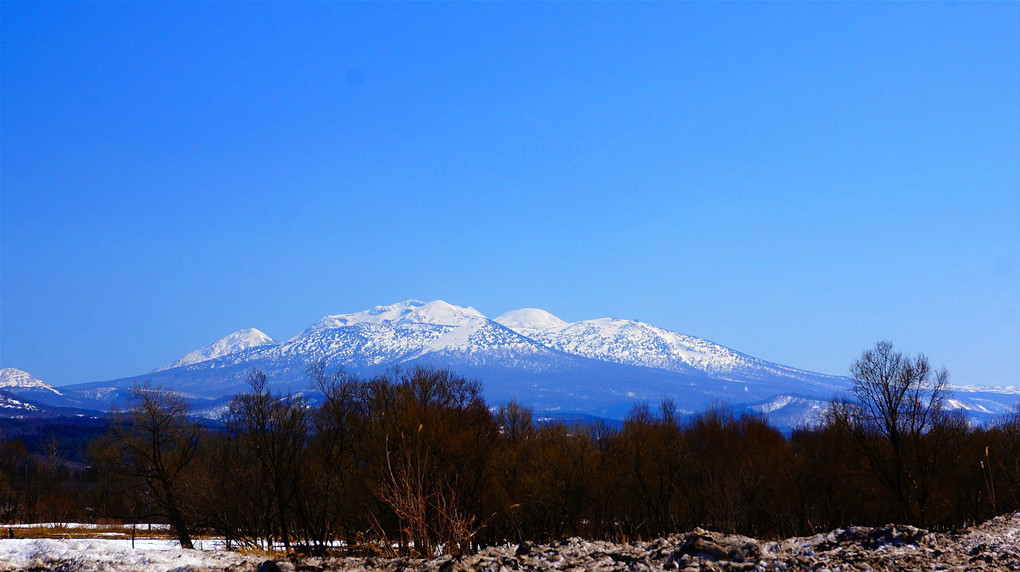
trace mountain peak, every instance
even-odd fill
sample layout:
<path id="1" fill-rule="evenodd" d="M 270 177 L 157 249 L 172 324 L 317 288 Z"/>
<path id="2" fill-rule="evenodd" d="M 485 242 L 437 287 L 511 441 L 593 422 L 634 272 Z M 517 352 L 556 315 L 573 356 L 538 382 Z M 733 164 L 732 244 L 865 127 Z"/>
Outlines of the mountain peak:
<path id="1" fill-rule="evenodd" d="M 254 327 L 240 330 L 218 340 L 207 346 L 189 353 L 177 360 L 155 371 L 159 371 L 180 367 L 212 359 L 254 347 L 275 343 L 273 339 Z"/>
<path id="2" fill-rule="evenodd" d="M 360 321 L 370 322 L 395 321 L 420 308 L 426 305 L 423 301 L 412 299 L 390 305 L 384 305 L 376 306 L 369 310 L 352 314 L 343 314 L 338 316 L 349 316 Z"/>
<path id="3" fill-rule="evenodd" d="M 47 390 L 60 395 L 60 392 L 50 385 L 22 370 L 15 368 L 5 368 L 0 370 L 0 388 L 35 389 Z"/>
<path id="4" fill-rule="evenodd" d="M 329 329 L 365 323 L 373 324 L 390 323 L 424 323 L 448 326 L 455 326 L 486 318 L 471 306 L 466 308 L 453 305 L 441 300 L 426 302 L 413 299 L 386 306 L 377 306 L 369 310 L 354 313 L 329 315 L 322 318 L 297 337 L 303 337 L 325 329 Z"/>
<path id="5" fill-rule="evenodd" d="M 472 307 L 461 307 L 453 305 L 441 300 L 436 300 L 424 304 L 406 316 L 404 320 L 441 325 L 461 325 L 465 323 L 485 319 L 485 316 Z"/>
<path id="6" fill-rule="evenodd" d="M 507 312 L 497 317 L 494 321 L 512 330 L 526 334 L 530 333 L 558 331 L 568 326 L 567 322 L 544 310 L 536 308 L 524 308 Z"/>

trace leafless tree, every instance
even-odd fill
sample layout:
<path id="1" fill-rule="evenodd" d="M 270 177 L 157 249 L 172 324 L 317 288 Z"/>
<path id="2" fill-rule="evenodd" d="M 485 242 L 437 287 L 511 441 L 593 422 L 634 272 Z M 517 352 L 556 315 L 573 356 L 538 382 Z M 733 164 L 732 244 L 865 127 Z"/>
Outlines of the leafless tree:
<path id="1" fill-rule="evenodd" d="M 309 437 L 308 407 L 304 400 L 296 397 L 276 395 L 266 388 L 266 377 L 263 371 L 255 370 L 249 376 L 250 392 L 238 395 L 231 401 L 225 420 L 229 429 L 239 440 L 243 449 L 252 456 L 260 477 L 256 486 L 260 488 L 267 545 L 271 545 L 272 538 L 280 538 L 286 550 L 290 550 L 293 537 L 292 523 L 306 521 L 305 499 L 300 496 L 305 454 Z"/>
<path id="2" fill-rule="evenodd" d="M 933 368 L 925 355 L 909 356 L 893 350 L 892 342 L 882 341 L 863 353 L 851 366 L 853 398 L 834 402 L 831 421 L 846 424 L 865 456 L 872 473 L 889 491 L 900 506 L 904 517 L 911 522 L 926 524 L 935 478 L 939 469 L 947 460 L 948 445 L 955 434 L 965 430 L 965 422 L 959 413 L 946 410 L 950 395 L 947 370 Z"/>
<path id="3" fill-rule="evenodd" d="M 1005 492 L 1010 495 L 1014 506 L 1020 506 L 1020 400 L 1009 411 L 998 420 L 995 427 L 999 437 L 1000 449 L 994 464 L 1005 478 L 1003 479 L 1006 485 Z M 989 465 L 990 470 L 993 464 L 990 460 Z"/>
<path id="4" fill-rule="evenodd" d="M 309 507 L 309 526 L 314 529 L 312 535 L 319 544 L 318 549 L 325 551 L 328 540 L 342 539 L 348 547 L 354 545 L 359 531 L 358 521 L 369 511 L 364 510 L 363 499 L 372 495 L 362 475 L 365 463 L 361 460 L 367 431 L 365 427 L 366 411 L 363 380 L 340 369 L 328 370 L 322 361 L 311 365 L 307 372 L 314 385 L 323 395 L 323 401 L 311 414 L 312 435 L 309 458 L 309 472 L 314 477 L 309 480 L 309 495 L 316 500 Z"/>
<path id="5" fill-rule="evenodd" d="M 197 455 L 200 427 L 188 418 L 188 404 L 181 396 L 166 390 L 137 386 L 131 391 L 131 408 L 118 416 L 113 428 L 116 442 L 123 446 L 127 454 L 124 460 L 126 472 L 144 483 L 155 507 L 161 509 L 176 533 L 183 548 L 193 548 L 191 537 L 191 524 L 184 501 L 185 472 Z"/>

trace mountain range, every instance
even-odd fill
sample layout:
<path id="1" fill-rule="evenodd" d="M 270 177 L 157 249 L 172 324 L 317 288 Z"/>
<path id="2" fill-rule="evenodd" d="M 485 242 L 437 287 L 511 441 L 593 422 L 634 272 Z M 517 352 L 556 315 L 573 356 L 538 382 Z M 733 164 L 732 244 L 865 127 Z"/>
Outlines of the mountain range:
<path id="1" fill-rule="evenodd" d="M 365 376 L 378 375 L 394 368 L 421 365 L 446 368 L 483 382 L 486 400 L 493 406 L 514 398 L 543 414 L 582 414 L 620 420 L 637 403 L 672 399 L 680 411 L 695 412 L 717 402 L 764 413 L 778 425 L 788 427 L 816 421 L 832 396 L 850 389 L 850 379 L 802 370 L 756 358 L 703 339 L 665 330 L 640 321 L 604 318 L 569 323 L 535 307 L 512 311 L 491 319 L 470 307 L 459 307 L 439 300 L 430 302 L 411 300 L 359 312 L 325 316 L 291 339 L 277 342 L 257 329 L 242 329 L 147 374 L 107 381 L 52 388 L 26 374 L 0 376 L 0 389 L 48 406 L 103 409 L 123 403 L 131 387 L 141 383 L 172 389 L 191 399 L 198 410 L 214 416 L 232 396 L 247 389 L 247 375 L 256 368 L 265 372 L 273 390 L 316 396 L 306 372 L 309 365 L 316 362 Z M 1001 413 L 1019 397 L 1006 391 L 983 391 L 957 395 L 954 404 L 981 420 Z"/>

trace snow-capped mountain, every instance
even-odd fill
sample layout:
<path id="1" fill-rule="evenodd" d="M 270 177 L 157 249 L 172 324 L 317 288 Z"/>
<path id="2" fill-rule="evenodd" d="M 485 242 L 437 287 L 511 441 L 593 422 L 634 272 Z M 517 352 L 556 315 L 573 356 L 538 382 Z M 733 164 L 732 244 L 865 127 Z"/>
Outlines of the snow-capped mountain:
<path id="1" fill-rule="evenodd" d="M 743 354 L 706 340 L 669 331 L 638 321 L 605 318 L 568 323 L 542 310 L 530 308 L 508 312 L 496 318 L 498 322 L 549 347 L 568 353 L 616 363 L 663 369 L 682 374 L 698 373 L 722 380 L 748 384 L 773 384 L 782 381 L 815 386 L 818 391 L 829 392 L 845 386 L 845 379 L 796 369 L 772 363 Z"/>
<path id="2" fill-rule="evenodd" d="M 266 352 L 266 356 L 302 356 L 334 364 L 361 369 L 421 361 L 448 361 L 449 356 L 457 356 L 458 362 L 477 366 L 510 357 L 526 361 L 531 356 L 541 356 L 535 363 L 555 358 L 556 352 L 529 338 L 512 331 L 490 320 L 473 308 L 461 308 L 442 301 L 425 302 L 412 300 L 388 306 L 379 306 L 363 312 L 324 317 L 298 336 Z"/>
<path id="3" fill-rule="evenodd" d="M 23 391 L 27 390 L 45 392 L 61 395 L 61 392 L 56 389 L 52 386 L 24 371 L 16 368 L 5 368 L 0 370 L 0 389 L 5 389 L 19 391 Z"/>
<path id="4" fill-rule="evenodd" d="M 189 353 L 177 360 L 156 370 L 160 371 L 188 365 L 235 353 L 247 349 L 274 343 L 273 339 L 257 329 L 251 328 L 240 330 L 218 340 L 207 346 Z"/>
<path id="5" fill-rule="evenodd" d="M 77 386 L 92 399 L 105 395 L 124 396 L 123 389 L 142 382 L 173 388 L 193 398 L 221 398 L 247 389 L 246 377 L 255 368 L 265 371 L 272 386 L 281 391 L 302 391 L 310 388 L 307 367 L 316 361 L 365 375 L 375 375 L 393 367 L 420 364 L 450 368 L 463 375 L 484 381 L 487 399 L 497 404 L 512 397 L 544 409 L 569 407 L 622 415 L 634 399 L 657 399 L 682 377 L 669 372 L 609 363 L 560 352 L 496 323 L 471 308 L 456 307 L 441 301 L 425 302 L 412 300 L 361 312 L 323 317 L 296 337 L 280 343 L 266 344 L 138 377 Z M 699 403 L 704 397 L 697 388 L 679 388 L 684 394 L 694 392 Z"/>
<path id="6" fill-rule="evenodd" d="M 407 301 L 357 312 L 324 316 L 294 337 L 277 343 L 257 330 L 241 330 L 148 375 L 64 387 L 63 406 L 96 408 L 98 404 L 123 404 L 133 386 L 142 383 L 170 388 L 193 400 L 198 411 L 220 409 L 233 395 L 248 390 L 247 377 L 256 368 L 266 373 L 271 389 L 314 396 L 315 389 L 307 373 L 309 365 L 318 362 L 364 376 L 379 375 L 393 368 L 420 365 L 442 367 L 483 382 L 486 400 L 494 406 L 513 398 L 543 414 L 569 412 L 620 419 L 639 401 L 654 403 L 669 397 L 682 412 L 695 413 L 714 403 L 728 403 L 736 409 L 761 411 L 782 428 L 813 422 L 835 394 L 849 390 L 849 379 L 800 370 L 759 359 L 702 339 L 670 331 L 639 321 L 603 318 L 569 323 L 541 309 L 527 308 L 506 313 L 493 320 L 473 308 L 456 306 L 442 301 Z M 981 414 L 1002 410 L 1016 398 L 985 392 L 958 396 L 959 407 Z"/>
<path id="7" fill-rule="evenodd" d="M 108 402 L 98 402 L 82 398 L 73 391 L 58 390 L 49 384 L 22 370 L 14 368 L 0 369 L 0 417 L 12 418 L 37 417 L 53 417 L 94 414 L 100 409 L 108 408 Z"/>
<path id="8" fill-rule="evenodd" d="M 532 339 L 539 340 L 561 331 L 568 327 L 569 323 L 544 310 L 535 308 L 524 308 L 504 313 L 493 320 Z"/>
<path id="9" fill-rule="evenodd" d="M 672 398 L 681 409 L 694 412 L 713 402 L 747 403 L 768 398 L 782 392 L 829 396 L 844 380 L 767 363 L 716 344 L 635 321 L 602 319 L 568 323 L 540 309 L 516 310 L 492 320 L 470 307 L 460 307 L 441 301 L 407 301 L 358 312 L 324 316 L 295 337 L 275 343 L 262 336 L 233 334 L 149 375 L 81 386 L 92 400 L 104 395 L 125 395 L 123 390 L 141 381 L 173 388 L 196 399 L 220 399 L 246 389 L 246 376 L 255 368 L 265 371 L 272 386 L 282 391 L 303 391 L 311 388 L 306 368 L 317 361 L 364 375 L 377 375 L 392 367 L 422 364 L 447 368 L 483 382 L 488 400 L 494 404 L 513 398 L 544 411 L 572 411 L 622 418 L 636 401 Z"/>
<path id="10" fill-rule="evenodd" d="M 325 329 L 331 329 L 358 324 L 428 324 L 453 327 L 487 319 L 481 313 L 471 307 L 464 308 L 452 305 L 440 300 L 427 303 L 416 300 L 410 300 L 387 306 L 377 306 L 369 310 L 355 313 L 325 316 L 294 339 L 308 336 Z"/>

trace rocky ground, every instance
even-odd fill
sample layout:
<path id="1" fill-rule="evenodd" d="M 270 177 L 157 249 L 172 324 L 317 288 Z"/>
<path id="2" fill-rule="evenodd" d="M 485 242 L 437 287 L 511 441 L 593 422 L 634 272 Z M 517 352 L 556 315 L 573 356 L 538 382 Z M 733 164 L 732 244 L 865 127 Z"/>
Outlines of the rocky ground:
<path id="1" fill-rule="evenodd" d="M 264 557 L 223 551 L 182 551 L 177 555 L 162 553 L 148 555 L 133 551 L 119 558 L 103 550 L 65 547 L 62 554 L 53 540 L 40 540 L 34 545 L 4 553 L 5 541 L 0 541 L 0 570 L 52 570 L 89 572 L 131 570 L 190 572 L 225 570 L 236 572 L 325 572 L 339 570 L 382 572 L 460 572 L 471 570 L 502 572 L 562 570 L 640 571 L 645 570 L 773 571 L 998 570 L 1020 570 L 1020 511 L 953 534 L 933 533 L 907 526 L 855 527 L 812 536 L 773 541 L 759 541 L 745 536 L 720 534 L 699 529 L 653 541 L 618 544 L 574 538 L 545 545 L 524 544 L 488 548 L 476 554 L 458 559 L 447 556 L 430 560 L 399 558 L 312 558 L 268 560 Z"/>
<path id="2" fill-rule="evenodd" d="M 782 571 L 807 570 L 851 571 L 880 570 L 1020 570 L 1020 515 L 1020 511 L 953 534 L 938 534 L 907 526 L 855 527 L 807 537 L 765 542 L 742 536 L 721 534 L 697 529 L 688 533 L 648 542 L 618 544 L 574 538 L 552 544 L 493 547 L 460 560 L 446 557 L 428 561 L 400 559 L 334 559 L 310 560 L 302 563 L 301 570 L 369 570 L 387 572 L 414 570 L 445 572 L 480 570 L 496 572 L 562 570 L 635 571 L 639 570 Z"/>

